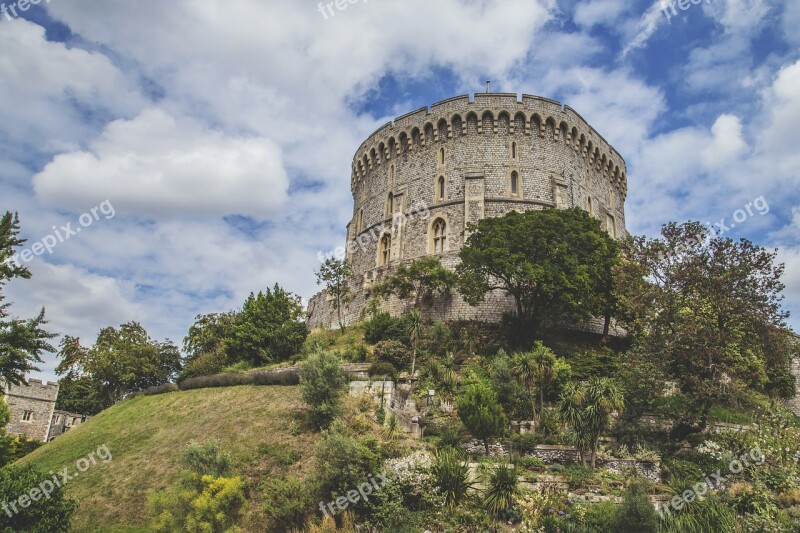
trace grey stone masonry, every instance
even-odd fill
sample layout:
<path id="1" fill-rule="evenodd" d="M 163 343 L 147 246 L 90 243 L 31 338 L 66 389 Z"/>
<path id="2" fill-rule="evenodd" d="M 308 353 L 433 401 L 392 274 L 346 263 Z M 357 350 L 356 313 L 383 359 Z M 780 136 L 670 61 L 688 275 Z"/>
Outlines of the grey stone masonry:
<path id="1" fill-rule="evenodd" d="M 11 414 L 9 423 L 6 429 L 9 435 L 18 435 L 23 434 L 31 438 L 44 442 L 48 441 L 51 422 L 59 390 L 58 383 L 43 382 L 37 379 L 30 379 L 27 386 L 3 385 L 3 396 L 9 407 Z"/>
<path id="2" fill-rule="evenodd" d="M 377 130 L 359 148 L 353 160 L 351 186 L 354 202 L 353 217 L 347 228 L 346 256 L 355 276 L 350 285 L 355 298 L 342 311 L 346 324 L 360 320 L 372 286 L 402 264 L 429 255 L 439 256 L 446 267 L 455 268 L 468 224 L 489 217 L 500 217 L 511 211 L 579 207 L 590 212 L 614 238 L 626 236 L 624 203 L 627 196 L 627 169 L 623 158 L 577 112 L 561 103 L 535 96 L 508 94 L 476 94 L 472 100 L 467 96 L 455 97 L 400 117 Z M 501 293 L 490 294 L 482 305 L 473 308 L 456 295 L 438 302 L 426 313 L 436 320 L 472 320 L 497 322 L 505 311 L 512 310 L 511 300 Z M 336 310 L 324 291 L 310 300 L 308 325 L 312 328 L 329 328 L 336 325 Z M 386 301 L 383 308 L 396 315 L 405 311 L 404 302 Z"/>
<path id="3" fill-rule="evenodd" d="M 795 379 L 797 393 L 794 398 L 788 401 L 789 407 L 795 415 L 800 416 L 800 354 L 792 359 L 791 366 L 791 372 Z"/>

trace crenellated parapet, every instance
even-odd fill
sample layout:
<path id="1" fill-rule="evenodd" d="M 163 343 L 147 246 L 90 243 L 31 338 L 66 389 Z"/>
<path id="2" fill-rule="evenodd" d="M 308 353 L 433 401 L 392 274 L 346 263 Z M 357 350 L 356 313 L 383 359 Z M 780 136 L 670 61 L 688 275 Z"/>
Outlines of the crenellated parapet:
<path id="1" fill-rule="evenodd" d="M 354 156 L 351 181 L 351 190 L 355 196 L 358 183 L 368 178 L 369 174 L 382 166 L 405 155 L 440 144 L 446 144 L 463 136 L 503 134 L 537 138 L 567 145 L 583 158 L 600 174 L 619 190 L 624 199 L 627 195 L 627 171 L 625 161 L 613 147 L 573 109 L 556 101 L 537 96 L 523 95 L 520 101 L 515 94 L 488 93 L 475 95 L 473 101 L 466 95 L 448 99 L 406 114 L 381 127 L 364 141 Z"/>

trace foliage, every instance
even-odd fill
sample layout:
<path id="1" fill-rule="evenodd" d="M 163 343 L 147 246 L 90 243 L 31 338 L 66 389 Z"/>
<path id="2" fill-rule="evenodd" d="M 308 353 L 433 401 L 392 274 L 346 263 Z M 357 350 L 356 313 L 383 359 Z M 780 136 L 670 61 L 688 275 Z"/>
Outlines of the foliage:
<path id="1" fill-rule="evenodd" d="M 478 380 L 466 386 L 458 400 L 458 414 L 462 422 L 471 434 L 483 442 L 486 454 L 489 455 L 489 439 L 503 434 L 506 427 L 506 418 L 493 390 L 485 381 Z"/>
<path id="2" fill-rule="evenodd" d="M 295 528 L 302 528 L 309 509 L 313 508 L 310 491 L 304 482 L 294 477 L 282 478 L 269 478 L 263 483 L 264 497 L 264 512 L 270 520 L 268 531 L 282 532 Z"/>
<path id="3" fill-rule="evenodd" d="M 540 413 L 544 410 L 545 400 L 545 394 L 552 385 L 561 375 L 571 376 L 571 370 L 569 364 L 556 356 L 554 352 L 538 340 L 531 351 L 515 354 L 512 361 L 512 372 L 528 391 L 530 399 L 532 413 L 536 416 L 534 389 L 538 392 Z"/>
<path id="4" fill-rule="evenodd" d="M 384 298 L 394 295 L 403 300 L 413 297 L 413 309 L 419 309 L 424 304 L 430 304 L 436 297 L 449 295 L 457 280 L 455 273 L 443 266 L 437 257 L 429 256 L 415 260 L 407 265 L 401 265 L 385 280 L 374 289 L 376 295 Z"/>
<path id="5" fill-rule="evenodd" d="M 20 434 L 13 437 L 11 440 L 10 452 L 11 452 L 9 463 L 13 463 L 18 460 L 26 456 L 35 450 L 44 445 L 44 442 L 30 438 L 24 434 Z"/>
<path id="6" fill-rule="evenodd" d="M 501 349 L 496 356 L 490 361 L 488 369 L 488 376 L 492 387 L 497 394 L 498 400 L 503 407 L 505 412 L 514 420 L 530 420 L 533 414 L 530 399 L 530 395 L 520 383 L 515 374 L 512 359 Z"/>
<path id="7" fill-rule="evenodd" d="M 8 512 L 4 508 L 0 515 L 0 533 L 56 533 L 69 531 L 71 519 L 77 507 L 75 503 L 65 497 L 63 486 L 54 486 L 53 490 L 47 498 L 40 497 L 39 501 L 34 502 L 26 507 L 16 504 L 17 513 L 10 512 L 14 516 L 8 516 Z M 45 474 L 28 465 L 23 467 L 9 466 L 0 469 L 0 502 L 7 504 L 18 501 L 21 496 L 30 494 L 31 489 L 38 487 L 44 482 L 48 480 L 52 483 L 52 474 Z"/>
<path id="8" fill-rule="evenodd" d="M 781 307 L 783 285 L 780 280 L 785 267 L 775 264 L 776 254 L 743 239 L 738 242 L 717 236 L 712 238 L 699 222 L 680 224 L 671 223 L 663 226 L 660 238 L 649 240 L 643 237 L 629 239 L 623 246 L 623 258 L 617 271 L 620 318 L 638 345 L 638 349 L 663 368 L 670 378 L 678 381 L 682 392 L 692 397 L 694 401 L 672 432 L 673 439 L 679 440 L 704 429 L 713 403 L 736 403 L 748 388 L 771 389 L 769 367 L 788 368 L 790 352 L 785 325 L 786 313 Z M 773 373 L 772 379 L 781 379 Z"/>
<path id="9" fill-rule="evenodd" d="M 234 531 L 232 527 L 236 522 L 245 500 L 244 493 L 244 483 L 240 477 L 228 478 L 221 477 L 217 478 L 207 475 L 200 478 L 200 490 L 191 488 L 177 488 L 170 491 L 151 494 L 148 498 L 148 508 L 153 520 L 151 530 L 155 533 L 168 533 L 185 532 L 189 533 L 224 532 Z"/>
<path id="10" fill-rule="evenodd" d="M 596 457 L 599 438 L 602 433 L 610 427 L 611 418 L 614 412 L 622 411 L 624 403 L 622 394 L 617 384 L 609 378 L 593 378 L 586 383 L 571 383 L 566 386 L 562 394 L 559 406 L 563 421 L 570 426 L 573 432 L 573 441 L 581 451 L 582 464 L 586 465 L 585 451 L 591 452 L 591 467 L 596 468 Z"/>
<path id="11" fill-rule="evenodd" d="M 246 361 L 255 366 L 284 361 L 299 352 L 309 332 L 303 320 L 304 312 L 299 297 L 285 291 L 277 283 L 272 290 L 267 289 L 266 293 L 260 292 L 256 295 L 251 294 L 246 301 L 241 312 L 236 315 L 228 337 L 225 342 L 225 346 L 229 361 Z"/>
<path id="12" fill-rule="evenodd" d="M 168 340 L 161 343 L 152 340 L 142 326 L 137 321 L 121 325 L 119 329 L 108 327 L 101 330 L 93 347 L 88 349 L 81 346 L 79 339 L 67 336 L 61 341 L 59 356 L 61 360 L 56 370 L 57 374 L 75 378 L 88 375 L 99 391 L 99 400 L 105 408 L 123 399 L 127 394 L 140 391 L 169 381 L 181 368 L 181 358 L 178 348 Z"/>
<path id="13" fill-rule="evenodd" d="M 370 367 L 368 371 L 369 376 L 372 377 L 382 379 L 387 375 L 392 380 L 396 379 L 399 372 L 396 367 L 392 364 L 388 362 L 374 362 Z"/>
<path id="14" fill-rule="evenodd" d="M 56 406 L 56 410 L 61 410 L 73 413 L 77 413 L 92 416 L 96 415 L 106 407 L 101 388 L 97 382 L 89 375 L 79 376 L 74 376 L 69 374 L 59 379 L 59 389 Z"/>
<path id="15" fill-rule="evenodd" d="M 370 475 L 379 472 L 379 459 L 375 452 L 364 444 L 347 434 L 346 429 L 340 421 L 335 421 L 330 429 L 323 433 L 323 438 L 317 445 L 315 451 L 316 460 L 314 474 L 317 484 L 318 501 L 328 502 L 345 495 L 351 490 L 370 479 Z M 366 502 L 360 502 L 348 508 L 357 513 L 363 511 Z"/>
<path id="16" fill-rule="evenodd" d="M 460 253 L 461 263 L 458 268 L 459 290 L 473 306 L 481 301 L 490 290 L 501 290 L 513 297 L 516 304 L 517 319 L 533 332 L 537 332 L 546 318 L 554 322 L 586 318 L 594 312 L 598 315 L 604 314 L 608 305 L 611 271 L 617 254 L 617 244 L 601 227 L 599 222 L 583 210 L 575 208 L 566 210 L 533 210 L 522 213 L 512 212 L 502 217 L 485 219 L 470 228 L 470 234 Z"/>
<path id="17" fill-rule="evenodd" d="M 647 491 L 648 483 L 640 480 L 636 480 L 630 484 L 625 494 L 624 500 L 617 513 L 616 520 L 615 531 L 619 533 L 656 533 L 658 528 L 658 517 L 651 502 L 650 502 Z"/>
<path id="18" fill-rule="evenodd" d="M 702 501 L 698 500 L 685 506 L 679 513 L 665 514 L 659 525 L 658 533 L 704 533 L 712 531 L 727 532 L 736 530 L 737 521 L 735 512 L 731 509 L 717 496 L 709 496 Z"/>
<path id="19" fill-rule="evenodd" d="M 352 270 L 350 264 L 345 260 L 341 260 L 331 257 L 324 261 L 319 270 L 316 274 L 317 278 L 317 284 L 324 284 L 326 289 L 327 295 L 333 298 L 331 302 L 333 307 L 337 312 L 337 317 L 341 332 L 345 332 L 345 328 L 342 318 L 342 307 L 351 301 L 353 296 L 350 289 L 348 282 L 352 275 Z"/>
<path id="20" fill-rule="evenodd" d="M 211 476 L 215 478 L 226 476 L 230 474 L 231 464 L 230 454 L 221 448 L 218 442 L 214 440 L 210 440 L 203 444 L 193 442 L 186 446 L 183 451 L 181 457 L 181 463 L 183 467 L 190 475 L 193 482 L 199 481 L 204 476 Z"/>
<path id="21" fill-rule="evenodd" d="M 26 240 L 18 238 L 20 228 L 18 215 L 7 212 L 0 219 L 0 380 L 12 384 L 19 385 L 24 382 L 25 376 L 31 372 L 40 370 L 36 365 L 43 362 L 41 355 L 45 352 L 55 352 L 54 348 L 48 341 L 57 336 L 42 329 L 46 325 L 44 308 L 35 318 L 24 320 L 10 317 L 8 310 L 11 304 L 3 302 L 2 288 L 9 281 L 16 278 L 31 279 L 31 273 L 14 257 L 14 249 L 24 244 Z"/>
<path id="22" fill-rule="evenodd" d="M 387 341 L 391 340 L 401 342 L 406 345 L 410 344 L 407 331 L 407 325 L 404 319 L 392 317 L 389 313 L 381 312 L 375 312 L 365 323 L 364 340 L 370 344 L 376 344 L 382 341 Z"/>
<path id="23" fill-rule="evenodd" d="M 436 452 L 431 470 L 440 492 L 444 497 L 446 505 L 451 508 L 456 506 L 466 498 L 473 485 L 470 479 L 470 471 L 468 465 L 457 451 L 451 448 L 446 448 Z"/>
<path id="24" fill-rule="evenodd" d="M 418 345 L 423 336 L 422 316 L 418 310 L 414 309 L 407 316 L 407 332 L 412 346 L 413 354 L 411 372 L 412 378 L 415 374 L 416 368 L 417 351 Z"/>
<path id="25" fill-rule="evenodd" d="M 184 379 L 197 376 L 213 375 L 221 372 L 231 362 L 225 349 L 225 342 L 231 335 L 234 322 L 237 314 L 229 311 L 228 313 L 217 313 L 197 316 L 183 342 L 183 349 L 187 354 L 186 363 L 180 375 L 180 379 Z"/>
<path id="26" fill-rule="evenodd" d="M 514 507 L 516 497 L 520 494 L 517 467 L 511 464 L 501 464 L 492 470 L 488 480 L 488 486 L 483 496 L 483 504 L 489 513 L 497 515 Z"/>
<path id="27" fill-rule="evenodd" d="M 397 369 L 403 369 L 407 368 L 411 361 L 409 350 L 403 343 L 395 340 L 385 340 L 376 344 L 374 349 L 373 354 L 377 362 L 384 362 L 389 363 Z"/>
<path id="28" fill-rule="evenodd" d="M 310 356 L 302 365 L 300 380 L 303 400 L 310 407 L 310 416 L 312 424 L 319 429 L 326 428 L 338 413 L 340 408 L 342 392 L 347 385 L 347 381 L 342 371 L 339 359 L 336 355 L 322 351 Z"/>

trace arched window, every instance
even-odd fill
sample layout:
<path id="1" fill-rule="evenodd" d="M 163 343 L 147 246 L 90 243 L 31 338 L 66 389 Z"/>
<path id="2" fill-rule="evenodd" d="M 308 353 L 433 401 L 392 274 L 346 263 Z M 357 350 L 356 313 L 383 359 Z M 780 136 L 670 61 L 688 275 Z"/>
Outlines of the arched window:
<path id="1" fill-rule="evenodd" d="M 512 159 L 517 159 L 517 146 L 516 142 L 512 142 L 511 151 L 511 155 Z"/>
<path id="2" fill-rule="evenodd" d="M 593 204 L 591 196 L 590 195 L 587 199 L 587 209 L 590 215 L 593 215 Z"/>
<path id="3" fill-rule="evenodd" d="M 363 209 L 359 211 L 359 214 L 356 227 L 356 234 L 360 234 L 363 230 Z"/>
<path id="4" fill-rule="evenodd" d="M 511 175 L 511 180 L 510 187 L 511 195 L 515 196 L 519 194 L 519 175 L 515 170 Z"/>
<path id="5" fill-rule="evenodd" d="M 442 148 L 440 150 L 440 165 L 444 165 L 445 163 L 445 150 L 446 149 Z"/>
<path id="6" fill-rule="evenodd" d="M 380 266 L 385 266 L 389 263 L 391 251 L 391 235 L 387 233 L 382 237 L 380 244 L 380 253 L 379 260 Z"/>
<path id="7" fill-rule="evenodd" d="M 389 173 L 389 188 L 393 188 L 394 187 L 395 175 L 395 169 L 394 165 L 391 165 Z"/>
<path id="8" fill-rule="evenodd" d="M 446 182 L 444 176 L 440 176 L 437 181 L 436 196 L 437 201 L 441 201 L 445 200 L 446 188 Z"/>
<path id="9" fill-rule="evenodd" d="M 386 205 L 386 210 L 385 215 L 387 218 L 392 216 L 394 211 L 393 194 L 389 193 Z"/>
<path id="10" fill-rule="evenodd" d="M 432 226 L 433 246 L 433 252 L 436 254 L 443 254 L 447 249 L 447 227 L 446 222 L 442 219 L 437 219 Z"/>

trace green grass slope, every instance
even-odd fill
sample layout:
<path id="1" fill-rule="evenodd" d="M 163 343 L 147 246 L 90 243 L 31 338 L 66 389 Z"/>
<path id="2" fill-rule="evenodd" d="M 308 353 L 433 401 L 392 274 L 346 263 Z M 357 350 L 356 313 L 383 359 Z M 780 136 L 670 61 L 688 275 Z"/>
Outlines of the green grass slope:
<path id="1" fill-rule="evenodd" d="M 32 464 L 44 472 L 59 471 L 66 467 L 75 472 L 75 462 L 105 444 L 114 458 L 108 463 L 99 462 L 67 484 L 66 494 L 80 504 L 73 523 L 75 531 L 130 532 L 148 531 L 147 495 L 169 487 L 177 479 L 182 451 L 190 441 L 202 442 L 215 438 L 231 454 L 235 472 L 247 479 L 270 471 L 270 459 L 266 450 L 294 450 L 301 458 L 289 468 L 293 475 L 305 478 L 311 465 L 311 451 L 318 436 L 298 429 L 295 420 L 301 419 L 302 404 L 298 387 L 233 387 L 222 389 L 207 389 L 136 398 L 122 402 L 32 453 L 20 462 Z M 261 518 L 258 502 L 248 501 L 246 521 L 256 525 Z"/>

